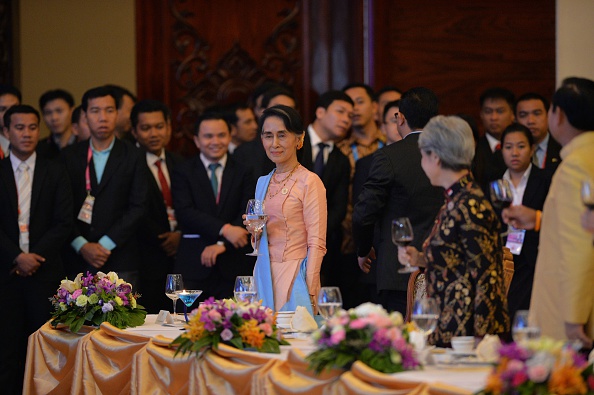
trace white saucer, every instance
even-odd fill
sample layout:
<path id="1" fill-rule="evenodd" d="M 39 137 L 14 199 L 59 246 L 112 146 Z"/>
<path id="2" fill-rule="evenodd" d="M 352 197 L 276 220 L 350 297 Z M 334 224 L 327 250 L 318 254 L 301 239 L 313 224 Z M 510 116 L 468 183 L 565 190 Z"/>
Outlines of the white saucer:
<path id="1" fill-rule="evenodd" d="M 462 357 L 463 356 L 473 357 L 477 357 L 477 355 L 476 351 L 472 351 L 468 352 L 464 351 L 456 351 L 452 349 L 446 349 L 446 352 L 451 355 L 456 356 Z"/>

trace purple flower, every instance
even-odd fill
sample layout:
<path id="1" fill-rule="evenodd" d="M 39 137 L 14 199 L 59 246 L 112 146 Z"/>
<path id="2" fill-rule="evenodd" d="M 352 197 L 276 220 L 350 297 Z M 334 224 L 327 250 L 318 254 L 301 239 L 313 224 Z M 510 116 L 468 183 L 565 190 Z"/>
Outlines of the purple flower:
<path id="1" fill-rule="evenodd" d="M 126 294 L 130 293 L 132 289 L 131 285 L 127 283 L 123 283 L 118 286 L 116 290 L 119 293 L 117 294 L 123 293 L 121 294 Z"/>
<path id="2" fill-rule="evenodd" d="M 104 303 L 102 307 L 102 312 L 105 313 L 112 311 L 113 311 L 113 305 L 110 303 Z"/>
<path id="3" fill-rule="evenodd" d="M 516 343 L 512 343 L 501 346 L 499 350 L 500 357 L 506 357 L 509 359 L 516 359 L 521 361 L 525 361 L 531 356 L 531 352 L 523 347 Z"/>
<path id="4" fill-rule="evenodd" d="M 233 338 L 233 334 L 231 330 L 229 329 L 224 329 L 221 333 L 221 337 L 224 341 L 228 341 L 232 339 Z"/>

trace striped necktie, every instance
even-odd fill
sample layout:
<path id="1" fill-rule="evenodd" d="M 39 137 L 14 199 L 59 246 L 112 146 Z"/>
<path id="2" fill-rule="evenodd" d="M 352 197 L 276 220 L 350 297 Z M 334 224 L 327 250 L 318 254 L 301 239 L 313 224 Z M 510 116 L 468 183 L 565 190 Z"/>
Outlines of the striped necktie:
<path id="1" fill-rule="evenodd" d="M 210 178 L 211 184 L 215 198 L 218 205 L 218 190 L 219 184 L 218 179 L 216 174 L 216 170 L 221 166 L 219 163 L 210 163 L 208 167 L 211 172 L 211 176 Z"/>
<path id="2" fill-rule="evenodd" d="M 17 182 L 18 204 L 19 211 L 18 212 L 18 222 L 21 233 L 25 230 L 28 232 L 31 198 L 31 185 L 30 168 L 25 162 L 21 162 L 17 170 Z M 23 251 L 28 252 L 29 246 L 28 240 L 25 244 L 21 238 L 19 245 Z"/>

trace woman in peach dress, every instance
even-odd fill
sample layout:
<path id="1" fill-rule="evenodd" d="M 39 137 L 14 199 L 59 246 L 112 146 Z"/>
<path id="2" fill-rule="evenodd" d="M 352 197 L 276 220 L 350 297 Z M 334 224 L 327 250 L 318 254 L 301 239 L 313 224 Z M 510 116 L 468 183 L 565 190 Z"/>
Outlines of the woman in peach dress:
<path id="1" fill-rule="evenodd" d="M 320 270 L 323 257 L 326 252 L 327 205 L 324 185 L 318 176 L 299 164 L 296 151 L 303 146 L 304 132 L 303 124 L 298 113 L 290 107 L 279 105 L 265 110 L 260 120 L 261 137 L 267 156 L 276 164 L 276 168 L 269 174 L 259 178 L 256 189 L 256 199 L 264 200 L 264 211 L 268 216 L 268 220 L 261 236 L 260 251 L 254 271 L 258 289 L 258 295 L 265 305 L 276 311 L 294 311 L 297 306 L 305 306 L 311 314 L 317 313 L 316 302 L 320 286 Z"/>

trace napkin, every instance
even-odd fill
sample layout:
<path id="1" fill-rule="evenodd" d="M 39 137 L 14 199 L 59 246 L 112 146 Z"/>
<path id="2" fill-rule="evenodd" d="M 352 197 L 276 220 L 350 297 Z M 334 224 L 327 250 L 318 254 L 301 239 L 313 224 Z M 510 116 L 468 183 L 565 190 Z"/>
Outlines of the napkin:
<path id="1" fill-rule="evenodd" d="M 297 306 L 294 314 L 291 320 L 291 326 L 293 330 L 301 332 L 311 332 L 317 329 L 318 325 L 312 316 L 305 307 L 301 306 Z"/>
<path id="2" fill-rule="evenodd" d="M 170 312 L 166 310 L 160 310 L 160 311 L 156 318 L 155 323 L 158 324 L 174 324 L 174 319 Z"/>
<path id="3" fill-rule="evenodd" d="M 476 351 L 478 358 L 483 361 L 488 362 L 495 362 L 499 359 L 499 355 L 498 351 L 502 344 L 498 336 L 496 335 L 489 335 L 487 334 L 481 341 L 477 346 Z"/>

